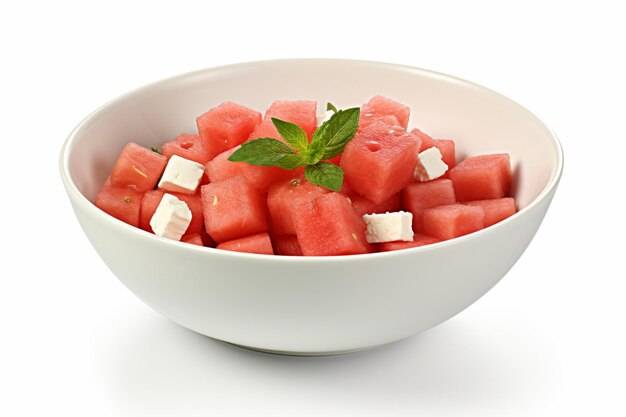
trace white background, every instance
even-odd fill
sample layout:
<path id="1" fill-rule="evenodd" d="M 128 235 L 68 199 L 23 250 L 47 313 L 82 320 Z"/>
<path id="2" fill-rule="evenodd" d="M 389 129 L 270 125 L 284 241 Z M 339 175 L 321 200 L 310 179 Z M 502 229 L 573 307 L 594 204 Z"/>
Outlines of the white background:
<path id="1" fill-rule="evenodd" d="M 383 2 L 351 4 L 318 0 L 310 3 L 263 1 L 250 5 L 232 2 L 120 2 L 0 2 L 0 115 L 4 153 L 1 166 L 0 331 L 0 415 L 273 415 L 340 415 L 625 416 L 626 333 L 623 157 L 626 138 L 624 13 L 603 0 L 576 7 L 569 2 Z M 555 200 L 539 232 L 519 262 L 495 288 L 465 312 L 430 331 L 386 347 L 340 357 L 312 358 L 279 357 L 241 350 L 179 328 L 141 303 L 109 272 L 89 244 L 75 220 L 58 175 L 57 160 L 62 143 L 72 127 L 96 107 L 130 89 L 172 75 L 201 68 L 244 61 L 288 57 L 339 57 L 386 61 L 429 68 L 476 81 L 518 100 L 547 121 L 560 137 L 565 151 L 565 172 Z"/>

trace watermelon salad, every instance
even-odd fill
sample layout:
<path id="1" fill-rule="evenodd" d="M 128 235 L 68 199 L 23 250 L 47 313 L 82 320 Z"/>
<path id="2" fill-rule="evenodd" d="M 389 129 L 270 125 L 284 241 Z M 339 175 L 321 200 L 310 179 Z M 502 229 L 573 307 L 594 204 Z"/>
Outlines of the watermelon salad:
<path id="1" fill-rule="evenodd" d="M 128 224 L 163 237 L 195 245 L 240 252 L 294 256 L 330 256 L 392 251 L 428 245 L 472 233 L 499 222 L 516 213 L 516 203 L 508 194 L 512 178 L 509 154 L 505 153 L 471 156 L 457 163 L 454 140 L 433 138 L 417 128 L 409 128 L 410 107 L 385 97 L 377 95 L 360 107 L 338 111 L 330 102 L 321 116 L 315 101 L 274 101 L 264 114 L 240 104 L 225 102 L 196 118 L 197 133 L 183 133 L 158 148 L 148 149 L 131 142 L 125 146 L 95 200 L 95 205 L 108 214 Z"/>

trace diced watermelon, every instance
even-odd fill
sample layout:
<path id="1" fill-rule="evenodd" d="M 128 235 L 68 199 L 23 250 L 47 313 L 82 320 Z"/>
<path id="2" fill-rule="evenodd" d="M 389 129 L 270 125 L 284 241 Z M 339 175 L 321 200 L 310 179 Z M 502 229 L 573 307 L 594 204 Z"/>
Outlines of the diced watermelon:
<path id="1" fill-rule="evenodd" d="M 217 249 L 229 250 L 230 251 L 242 252 L 273 255 L 274 253 L 269 235 L 265 232 L 223 242 L 217 245 Z"/>
<path id="2" fill-rule="evenodd" d="M 435 143 L 432 137 L 420 130 L 416 128 L 415 128 L 410 132 L 419 137 L 420 137 L 421 141 L 421 145 L 419 151 L 420 152 L 432 147 L 436 144 Z"/>
<path id="3" fill-rule="evenodd" d="M 398 211 L 400 208 L 400 193 L 398 193 L 379 203 L 375 203 L 359 195 L 353 195 L 349 197 L 356 213 L 360 216 L 367 214 L 379 213 L 394 212 Z"/>
<path id="4" fill-rule="evenodd" d="M 412 181 L 414 168 L 417 162 L 416 157 L 420 139 L 402 129 L 390 128 L 386 125 L 374 123 L 367 126 L 359 132 L 355 136 L 346 146 L 341 161 L 341 167 L 344 171 L 344 176 L 350 187 L 359 194 L 376 203 L 380 203 L 398 192 Z"/>
<path id="5" fill-rule="evenodd" d="M 379 243 L 375 245 L 378 252 L 383 252 L 399 250 L 406 249 L 423 246 L 435 243 L 440 242 L 440 239 L 426 235 L 416 233 L 413 237 L 413 241 L 409 242 L 400 241 Z"/>
<path id="6" fill-rule="evenodd" d="M 304 255 L 309 256 L 344 255 L 367 253 L 373 251 L 365 238 L 366 226 L 362 218 L 356 214 L 347 198 L 340 193 L 332 192 L 301 204 L 298 210 L 298 215 L 294 219 L 296 234 Z"/>
<path id="7" fill-rule="evenodd" d="M 123 149 L 111 172 L 110 179 L 112 185 L 118 187 L 126 187 L 131 190 L 145 192 L 153 189 L 164 170 L 168 159 L 164 156 L 140 146 L 130 141 Z"/>
<path id="8" fill-rule="evenodd" d="M 210 182 L 218 182 L 238 176 L 242 176 L 246 182 L 261 192 L 267 192 L 269 185 L 274 182 L 284 179 L 290 178 L 295 173 L 277 167 L 261 166 L 254 166 L 244 162 L 236 162 L 228 161 L 228 158 L 240 147 L 236 147 L 220 154 L 206 164 L 205 165 L 205 171 Z"/>
<path id="9" fill-rule="evenodd" d="M 183 158 L 203 164 L 209 161 L 212 156 L 209 151 L 204 145 L 204 141 L 197 135 L 183 133 L 177 137 L 172 141 L 165 143 L 162 147 L 162 153 L 169 159 L 172 155 L 177 155 Z"/>
<path id="10" fill-rule="evenodd" d="M 425 234 L 444 240 L 450 239 L 468 234 L 483 229 L 485 213 L 481 206 L 472 206 L 461 204 L 453 204 L 439 207 L 425 209 L 423 213 L 423 228 Z"/>
<path id="11" fill-rule="evenodd" d="M 463 204 L 474 206 L 479 206 L 483 208 L 485 213 L 484 223 L 484 227 L 487 227 L 497 223 L 513 215 L 516 211 L 515 202 L 513 198 L 507 197 L 506 198 L 487 200 L 468 201 Z"/>
<path id="12" fill-rule="evenodd" d="M 434 146 L 438 148 L 442 155 L 443 162 L 447 165 L 449 169 L 453 168 L 456 164 L 455 147 L 455 143 L 453 140 L 445 139 L 435 139 L 434 142 Z"/>
<path id="13" fill-rule="evenodd" d="M 248 141 L 260 138 L 265 138 L 267 137 L 276 139 L 284 142 L 284 140 L 278 132 L 271 120 L 267 119 L 262 121 L 251 133 L 247 139 Z"/>
<path id="14" fill-rule="evenodd" d="M 411 183 L 402 190 L 402 207 L 413 214 L 413 232 L 423 232 L 423 213 L 425 209 L 444 205 L 448 205 L 456 203 L 455 193 L 452 181 L 448 179 L 439 179 L 431 181 Z"/>
<path id="15" fill-rule="evenodd" d="M 292 256 L 301 256 L 303 255 L 301 247 L 299 243 L 296 235 L 273 235 L 272 238 L 275 253 L 279 255 Z"/>
<path id="16" fill-rule="evenodd" d="M 268 227 L 266 202 L 264 196 L 246 182 L 244 178 L 240 176 L 215 183 L 206 184 L 201 187 L 201 193 L 205 227 L 208 234 L 218 243 L 267 231 Z"/>
<path id="17" fill-rule="evenodd" d="M 112 216 L 126 223 L 136 227 L 139 225 L 139 220 L 142 196 L 142 193 L 131 190 L 125 187 L 116 187 L 111 184 L 111 179 L 109 176 L 97 195 L 95 201 L 95 205 L 102 210 Z"/>
<path id="18" fill-rule="evenodd" d="M 202 239 L 200 234 L 196 233 L 194 234 L 187 235 L 182 237 L 181 240 L 183 242 L 200 246 L 204 246 Z"/>
<path id="19" fill-rule="evenodd" d="M 307 100 L 294 101 L 280 100 L 272 103 L 265 113 L 264 120 L 270 122 L 272 117 L 295 124 L 302 128 L 310 139 L 317 126 L 317 101 Z"/>
<path id="20" fill-rule="evenodd" d="M 256 126 L 260 124 L 262 119 L 261 113 L 247 107 L 231 102 L 225 102 L 213 108 L 196 119 L 199 135 L 202 138 L 211 158 L 225 151 L 246 141 Z"/>
<path id="21" fill-rule="evenodd" d="M 507 196 L 510 186 L 512 174 L 511 175 L 510 158 L 508 154 L 492 154 L 470 157 L 464 160 L 448 172 L 449 177 L 453 182 L 456 195 L 458 201 L 463 201 L 480 200 L 501 198 Z"/>
<path id="22" fill-rule="evenodd" d="M 329 193 L 328 189 L 315 185 L 306 180 L 303 176 L 299 176 L 292 179 L 283 180 L 275 183 L 269 188 L 267 202 L 271 219 L 272 227 L 272 232 L 279 234 L 296 234 L 293 218 L 299 214 L 298 207 L 301 203 L 313 200 L 319 196 Z"/>
<path id="23" fill-rule="evenodd" d="M 380 95 L 378 95 L 373 97 L 365 104 L 361 107 L 361 112 L 365 114 L 394 115 L 398 120 L 401 126 L 405 129 L 407 128 L 410 114 L 410 110 L 408 106 Z"/>
<path id="24" fill-rule="evenodd" d="M 359 131 L 365 127 L 373 123 L 380 124 L 384 124 L 390 126 L 396 126 L 401 127 L 399 122 L 396 116 L 389 114 L 384 114 L 362 113 L 361 111 L 359 121 Z"/>
<path id="25" fill-rule="evenodd" d="M 200 194 L 191 195 L 187 194 L 170 192 L 170 193 L 186 203 L 192 214 L 192 219 L 183 237 L 184 238 L 192 235 L 201 233 L 203 226 L 203 209 Z M 140 228 L 153 234 L 153 231 L 150 225 L 150 221 L 156 210 L 165 192 L 161 190 L 153 190 L 144 194 L 141 204 L 141 211 L 139 225 Z"/>

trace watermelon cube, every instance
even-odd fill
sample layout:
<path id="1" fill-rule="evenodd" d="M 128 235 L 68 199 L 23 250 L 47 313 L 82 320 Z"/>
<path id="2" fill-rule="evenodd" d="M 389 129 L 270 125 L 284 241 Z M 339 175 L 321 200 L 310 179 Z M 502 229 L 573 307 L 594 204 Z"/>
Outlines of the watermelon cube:
<path id="1" fill-rule="evenodd" d="M 384 114 L 362 113 L 361 111 L 359 119 L 359 130 L 369 125 L 374 123 L 378 124 L 381 123 L 390 126 L 396 126 L 401 127 L 397 117 L 391 114 Z"/>
<path id="2" fill-rule="evenodd" d="M 261 123 L 262 118 L 261 113 L 247 107 L 231 102 L 225 102 L 213 108 L 196 119 L 199 135 L 204 142 L 205 146 L 209 153 L 210 159 L 223 152 L 246 141 L 257 125 Z"/>
<path id="3" fill-rule="evenodd" d="M 279 234 L 296 234 L 293 218 L 299 215 L 298 206 L 304 202 L 310 201 L 320 196 L 331 192 L 327 189 L 313 184 L 308 181 L 303 176 L 299 176 L 292 179 L 283 180 L 275 183 L 269 188 L 267 200 L 272 226 L 272 232 Z"/>
<path id="4" fill-rule="evenodd" d="M 421 139 L 421 143 L 419 151 L 420 152 L 432 147 L 436 144 L 435 143 L 432 137 L 420 130 L 416 128 L 415 128 L 410 132 Z"/>
<path id="5" fill-rule="evenodd" d="M 497 223 L 513 215 L 516 211 L 515 202 L 513 198 L 507 197 L 506 198 L 487 200 L 468 201 L 463 204 L 474 206 L 479 206 L 483 208 L 485 213 L 484 223 L 484 227 L 487 227 Z"/>
<path id="6" fill-rule="evenodd" d="M 220 154 L 212 160 L 205 164 L 205 172 L 210 182 L 218 182 L 238 176 L 242 176 L 246 182 L 263 193 L 267 191 L 271 183 L 284 179 L 290 178 L 294 173 L 277 167 L 261 166 L 257 166 L 251 165 L 245 162 L 238 162 L 228 161 L 228 158 L 240 147 L 235 147 Z"/>
<path id="7" fill-rule="evenodd" d="M 113 186 L 109 177 L 98 193 L 95 200 L 95 205 L 108 214 L 126 223 L 136 227 L 139 225 L 140 212 L 142 197 L 142 193 L 131 190 L 125 187 L 121 187 Z"/>
<path id="8" fill-rule="evenodd" d="M 484 218 L 485 214 L 483 208 L 479 206 L 472 206 L 461 204 L 454 204 L 425 209 L 423 213 L 423 225 L 424 233 L 430 236 L 436 237 L 442 240 L 446 240 L 465 235 L 480 230 L 484 227 Z"/>
<path id="9" fill-rule="evenodd" d="M 164 156 L 140 146 L 130 141 L 123 149 L 112 170 L 110 177 L 111 185 L 118 187 L 125 187 L 133 191 L 145 192 L 153 189 L 164 170 L 168 159 Z"/>
<path id="10" fill-rule="evenodd" d="M 344 171 L 344 177 L 354 191 L 375 203 L 380 203 L 397 193 L 412 181 L 414 169 L 417 162 L 416 157 L 420 139 L 400 128 L 391 128 L 387 125 L 376 123 L 367 126 L 357 133 L 353 139 L 346 145 L 340 164 Z"/>
<path id="11" fill-rule="evenodd" d="M 271 118 L 275 118 L 295 124 L 302 128 L 310 139 L 317 126 L 317 105 L 316 101 L 309 100 L 291 101 L 280 100 L 273 102 L 266 112 L 264 117 L 264 121 L 271 123 Z"/>
<path id="12" fill-rule="evenodd" d="M 413 214 L 413 232 L 423 232 L 423 213 L 425 209 L 444 205 L 448 205 L 456 203 L 455 193 L 452 181 L 448 179 L 439 179 L 431 181 L 412 183 L 402 190 L 402 207 Z"/>
<path id="13" fill-rule="evenodd" d="M 508 154 L 492 154 L 470 157 L 465 159 L 448 172 L 449 177 L 453 182 L 456 195 L 458 201 L 463 201 L 480 200 L 501 198 L 507 196 L 510 186 L 512 177 L 510 163 L 510 158 Z"/>
<path id="14" fill-rule="evenodd" d="M 293 219 L 298 240 L 304 256 L 322 256 L 359 254 L 371 252 L 373 248 L 365 241 L 366 225 L 362 218 L 356 214 L 347 198 L 340 193 L 332 192 L 301 204 L 298 210 L 298 215 Z"/>
<path id="15" fill-rule="evenodd" d="M 400 193 L 396 193 L 380 203 L 375 203 L 359 195 L 353 195 L 349 197 L 356 213 L 360 216 L 367 214 L 395 212 L 400 210 Z"/>
<path id="16" fill-rule="evenodd" d="M 198 232 L 193 234 L 185 235 L 181 238 L 181 241 L 187 243 L 200 246 L 204 246 L 201 236 Z"/>
<path id="17" fill-rule="evenodd" d="M 365 114 L 392 115 L 397 118 L 401 126 L 405 129 L 407 128 L 410 114 L 410 108 L 403 104 L 380 95 L 378 95 L 373 97 L 361 107 L 361 112 Z"/>
<path id="18" fill-rule="evenodd" d="M 185 202 L 192 214 L 192 219 L 183 237 L 183 240 L 190 235 L 199 234 L 202 230 L 204 225 L 203 218 L 203 209 L 200 195 L 197 194 L 193 195 L 169 192 L 180 200 Z M 152 228 L 150 225 L 150 221 L 156 210 L 165 192 L 161 190 L 153 190 L 145 193 L 141 202 L 141 211 L 139 225 L 140 228 L 153 234 Z"/>
<path id="19" fill-rule="evenodd" d="M 266 119 L 268 120 L 264 120 L 252 131 L 247 140 L 252 140 L 260 138 L 273 138 L 284 142 L 284 140 L 278 132 L 273 123 L 270 119 Z"/>
<path id="20" fill-rule="evenodd" d="M 302 250 L 296 235 L 276 235 L 271 237 L 274 245 L 274 249 L 275 253 L 279 255 L 292 256 L 303 256 Z"/>
<path id="21" fill-rule="evenodd" d="M 435 139 L 434 142 L 434 146 L 438 148 L 442 155 L 443 162 L 447 165 L 449 169 L 453 168 L 456 164 L 455 147 L 455 143 L 453 140 L 445 139 Z"/>
<path id="22" fill-rule="evenodd" d="M 431 236 L 416 233 L 413 237 L 413 241 L 407 242 L 404 241 L 386 242 L 376 244 L 375 247 L 377 252 L 385 252 L 411 248 L 423 246 L 435 243 L 442 241 L 441 240 Z"/>
<path id="23" fill-rule="evenodd" d="M 201 194 L 205 227 L 208 234 L 218 243 L 267 231 L 268 227 L 266 202 L 264 196 L 246 182 L 244 178 L 240 176 L 222 181 L 201 186 Z"/>
<path id="24" fill-rule="evenodd" d="M 162 147 L 162 154 L 169 159 L 171 156 L 176 155 L 189 160 L 202 164 L 204 164 L 210 160 L 212 156 L 209 151 L 204 145 L 204 141 L 197 135 L 187 134 L 183 133 L 178 136 L 172 141 L 165 143 Z"/>
<path id="25" fill-rule="evenodd" d="M 230 251 L 242 252 L 273 255 L 274 253 L 269 234 L 265 232 L 223 242 L 217 245 L 217 249 L 229 250 Z"/>

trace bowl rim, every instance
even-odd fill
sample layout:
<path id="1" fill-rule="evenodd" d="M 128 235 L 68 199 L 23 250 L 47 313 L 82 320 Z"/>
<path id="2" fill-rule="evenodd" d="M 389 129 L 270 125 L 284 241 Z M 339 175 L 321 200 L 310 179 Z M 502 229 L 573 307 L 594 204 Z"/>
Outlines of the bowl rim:
<path id="1" fill-rule="evenodd" d="M 369 60 L 330 58 L 297 58 L 293 59 L 277 59 L 249 61 L 206 68 L 180 74 L 154 81 L 126 92 L 110 100 L 94 110 L 82 119 L 69 134 L 62 146 L 59 158 L 59 169 L 62 181 L 68 195 L 72 202 L 93 215 L 101 218 L 115 228 L 121 229 L 132 234 L 141 239 L 147 239 L 154 244 L 163 244 L 202 254 L 228 256 L 243 260 L 304 263 L 311 262 L 344 262 L 387 257 L 404 256 L 438 249 L 452 245 L 457 245 L 477 239 L 512 222 L 520 221 L 553 194 L 561 179 L 564 165 L 564 155 L 562 146 L 554 130 L 539 116 L 517 101 L 495 90 L 462 78 L 436 71 L 408 65 Z M 428 245 L 395 251 L 350 255 L 320 256 L 292 256 L 257 254 L 230 251 L 195 245 L 160 237 L 123 222 L 99 209 L 79 191 L 69 173 L 69 159 L 78 136 L 93 119 L 124 101 L 156 88 L 162 88 L 185 79 L 216 73 L 232 71 L 258 65 L 288 65 L 298 63 L 314 63 L 363 65 L 405 71 L 464 85 L 486 92 L 513 102 L 534 119 L 550 133 L 550 140 L 556 155 L 556 166 L 545 187 L 528 205 L 509 217 L 491 226 L 463 236 Z"/>

